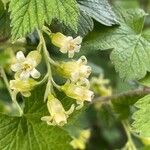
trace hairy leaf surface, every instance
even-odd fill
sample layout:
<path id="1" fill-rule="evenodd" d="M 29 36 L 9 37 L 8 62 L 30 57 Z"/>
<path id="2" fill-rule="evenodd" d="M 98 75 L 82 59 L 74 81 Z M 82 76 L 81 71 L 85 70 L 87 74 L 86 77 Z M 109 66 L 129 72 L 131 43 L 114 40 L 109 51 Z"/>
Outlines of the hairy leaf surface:
<path id="1" fill-rule="evenodd" d="M 150 137 L 150 108 L 149 110 L 150 106 L 150 94 L 146 96 L 141 99 L 137 102 L 136 101 L 135 105 L 138 109 L 133 115 L 133 117 L 134 121 L 132 125 L 133 125 L 133 129 L 138 133 L 141 135 L 139 136 Z"/>
<path id="2" fill-rule="evenodd" d="M 43 101 L 43 87 L 40 87 L 33 92 L 31 97 L 26 99 L 25 100 L 25 107 L 24 112 L 25 114 L 21 117 L 17 117 L 9 116 L 2 114 L 0 114 L 0 149 L 15 150 L 20 150 L 20 148 L 23 150 L 28 150 L 26 149 L 35 150 L 54 150 L 58 149 L 65 150 L 69 150 L 72 148 L 68 145 L 71 139 L 67 132 L 55 126 L 56 127 L 49 126 L 44 122 L 42 122 L 40 118 L 44 115 L 48 115 L 46 105 Z"/>
<path id="3" fill-rule="evenodd" d="M 108 2 L 107 0 L 80 0 L 78 1 L 80 9 L 88 15 L 96 20 L 101 23 L 105 25 L 110 26 L 117 23 L 117 21 L 114 13 L 111 8 L 111 7 Z"/>
<path id="4" fill-rule="evenodd" d="M 13 39 L 17 39 L 18 38 L 23 37 L 28 33 L 32 32 L 35 28 L 42 28 L 42 25 L 43 27 L 45 21 L 49 24 L 51 23 L 52 19 L 56 18 L 57 19 L 61 22 L 62 22 L 66 25 L 71 27 L 73 30 L 77 31 L 78 14 L 78 10 L 77 5 L 75 0 L 41 0 L 43 1 L 39 0 L 11 0 L 10 5 L 11 16 L 12 22 L 11 20 L 12 29 L 12 33 Z"/>
<path id="5" fill-rule="evenodd" d="M 123 78 L 127 80 L 134 79 L 139 79 L 143 78 L 146 74 L 147 71 L 150 71 L 150 43 L 147 39 L 143 37 L 142 32 L 144 21 L 145 15 L 146 15 L 144 11 L 142 10 L 136 9 L 132 10 L 128 9 L 130 10 L 120 10 L 117 12 L 118 16 L 118 19 L 120 23 L 120 26 L 110 27 L 101 26 L 96 28 L 94 32 L 89 35 L 85 41 L 85 42 L 82 49 L 90 51 L 102 49 L 103 50 L 114 49 L 111 54 L 111 59 L 115 66 L 117 72 L 119 72 L 121 78 Z"/>

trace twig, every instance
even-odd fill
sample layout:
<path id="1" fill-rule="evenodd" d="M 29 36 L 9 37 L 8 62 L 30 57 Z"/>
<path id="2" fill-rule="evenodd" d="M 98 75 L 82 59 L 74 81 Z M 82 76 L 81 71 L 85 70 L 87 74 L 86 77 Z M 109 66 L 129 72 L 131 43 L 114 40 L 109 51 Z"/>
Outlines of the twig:
<path id="1" fill-rule="evenodd" d="M 99 102 L 103 103 L 107 103 L 115 99 L 122 99 L 128 97 L 128 98 L 131 97 L 140 96 L 138 97 L 142 96 L 141 97 L 146 95 L 149 94 L 150 94 L 150 88 L 148 87 L 142 87 L 144 88 L 140 88 L 133 90 L 118 94 L 106 97 L 99 97 L 94 99 L 93 102 L 94 103 L 99 103 Z"/>

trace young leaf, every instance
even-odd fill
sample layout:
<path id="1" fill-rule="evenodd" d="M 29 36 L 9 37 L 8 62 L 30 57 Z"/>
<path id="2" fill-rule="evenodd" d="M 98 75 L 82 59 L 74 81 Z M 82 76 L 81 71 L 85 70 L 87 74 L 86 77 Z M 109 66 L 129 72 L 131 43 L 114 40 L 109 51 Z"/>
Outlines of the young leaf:
<path id="1" fill-rule="evenodd" d="M 35 150 L 59 150 L 57 149 L 66 150 L 70 150 L 71 148 L 69 144 L 69 143 L 71 139 L 67 132 L 62 129 L 57 127 L 49 126 L 44 122 L 42 122 L 40 118 L 44 115 L 48 115 L 46 105 L 43 101 L 43 93 L 44 88 L 43 87 L 39 87 L 33 91 L 32 96 L 26 99 L 25 100 L 25 107 L 24 112 L 25 114 L 21 117 L 17 117 L 9 116 L 2 114 L 0 114 L 0 149 L 15 150 L 20 150 L 20 148 L 23 150 L 28 150 L 26 149 Z"/>
<path id="2" fill-rule="evenodd" d="M 142 98 L 137 102 L 136 101 L 135 105 L 138 109 L 133 115 L 133 117 L 134 121 L 132 125 L 134 130 L 138 133 L 141 135 L 139 136 L 150 137 L 150 108 L 149 110 L 150 106 L 150 94 Z"/>
<path id="3" fill-rule="evenodd" d="M 78 10 L 77 5 L 75 0 L 43 0 L 45 1 L 37 0 L 11 0 L 10 5 L 11 16 L 12 22 L 11 20 L 12 30 L 12 37 L 14 40 L 18 38 L 23 37 L 28 33 L 32 32 L 35 28 L 42 28 L 42 25 L 43 27 L 45 21 L 49 24 L 51 23 L 52 19 L 56 18 L 57 19 L 61 22 L 64 22 L 65 25 L 70 26 L 73 30 L 77 31 L 78 14 Z"/>
<path id="4" fill-rule="evenodd" d="M 136 9 L 132 10 L 128 9 L 130 10 L 120 10 L 117 12 L 120 25 L 119 27 L 113 27 L 109 28 L 104 26 L 100 26 L 95 29 L 94 33 L 92 32 L 87 38 L 83 46 L 84 49 L 92 50 L 97 49 L 110 49 L 114 48 L 113 52 L 111 54 L 111 59 L 115 66 L 117 72 L 119 72 L 121 78 L 123 78 L 127 80 L 134 79 L 140 79 L 145 76 L 147 71 L 150 71 L 150 42 L 143 37 L 142 35 L 143 23 L 144 25 L 145 12 L 142 10 Z"/>
<path id="5" fill-rule="evenodd" d="M 117 23 L 117 21 L 114 13 L 111 8 L 111 7 L 108 2 L 107 0 L 80 0 L 78 1 L 80 9 L 88 15 L 96 20 L 101 23 L 107 26 L 110 26 Z"/>

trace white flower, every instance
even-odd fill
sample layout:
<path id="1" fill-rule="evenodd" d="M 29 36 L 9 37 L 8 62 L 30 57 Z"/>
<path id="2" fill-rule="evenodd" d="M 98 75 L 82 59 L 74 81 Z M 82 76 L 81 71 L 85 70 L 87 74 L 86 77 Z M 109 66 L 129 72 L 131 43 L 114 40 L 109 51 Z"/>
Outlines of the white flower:
<path id="1" fill-rule="evenodd" d="M 60 101 L 50 94 L 48 97 L 47 105 L 49 113 L 50 113 L 50 116 L 45 116 L 41 118 L 42 121 L 46 121 L 48 125 L 51 125 L 56 126 L 54 125 L 62 126 L 67 123 L 67 119 L 69 116 L 74 110 L 74 105 L 72 105 L 70 109 L 67 111 L 64 110 L 63 106 Z"/>
<path id="2" fill-rule="evenodd" d="M 79 52 L 81 47 L 82 39 L 83 38 L 79 36 L 74 39 L 72 39 L 74 38 L 70 36 L 66 36 L 59 32 L 55 34 L 52 34 L 52 42 L 55 46 L 59 47 L 61 52 L 64 53 L 68 53 L 68 57 L 71 58 L 73 57 L 75 52 Z"/>
<path id="3" fill-rule="evenodd" d="M 72 60 L 74 61 L 65 62 L 61 62 L 59 66 L 58 65 L 58 70 L 61 75 L 68 79 L 68 78 L 73 82 L 77 82 L 79 80 L 86 78 L 88 78 L 91 73 L 91 67 L 87 65 L 85 64 L 87 64 L 87 60 L 85 56 L 81 56 L 77 61 Z"/>
<path id="4" fill-rule="evenodd" d="M 37 51 L 32 51 L 26 56 L 28 57 L 25 57 L 22 51 L 18 51 L 20 52 L 17 52 L 16 56 L 16 60 L 14 64 L 11 65 L 12 72 L 13 71 L 17 73 L 17 74 L 21 80 L 25 80 L 29 78 L 31 74 L 32 77 L 36 79 L 40 77 L 40 72 L 35 69 L 35 68 L 39 63 L 41 59 L 41 56 L 39 52 Z"/>
<path id="5" fill-rule="evenodd" d="M 61 88 L 65 93 L 67 96 L 72 98 L 75 99 L 77 104 L 80 105 L 75 109 L 79 109 L 83 107 L 84 101 L 86 101 L 91 102 L 94 96 L 94 93 L 86 87 L 84 86 L 77 85 L 72 83 L 67 82 L 66 84 L 61 87 Z"/>

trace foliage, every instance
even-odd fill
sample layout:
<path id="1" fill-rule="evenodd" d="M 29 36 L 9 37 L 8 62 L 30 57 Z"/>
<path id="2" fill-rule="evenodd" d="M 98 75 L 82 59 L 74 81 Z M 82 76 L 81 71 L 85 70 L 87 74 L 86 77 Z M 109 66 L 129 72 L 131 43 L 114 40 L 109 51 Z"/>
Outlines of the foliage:
<path id="1" fill-rule="evenodd" d="M 150 123 L 149 122 L 149 107 L 150 95 L 148 95 L 138 101 L 135 105 L 138 109 L 134 114 L 133 117 L 134 121 L 133 123 L 133 127 L 141 136 L 148 137 L 150 136 L 149 127 Z"/>
<path id="2" fill-rule="evenodd" d="M 95 150 L 100 149 L 122 149 L 126 150 L 149 149 L 150 141 L 150 134 L 149 130 L 150 124 L 149 118 L 150 84 L 150 39 L 150 20 L 148 15 L 150 6 L 149 0 L 142 1 L 140 0 L 129 1 L 125 0 L 63 0 L 1 0 L 0 3 L 0 149 L 17 150 L 24 149 L 39 150 L 43 149 L 54 150 L 60 149 L 64 150 L 79 149 Z"/>

